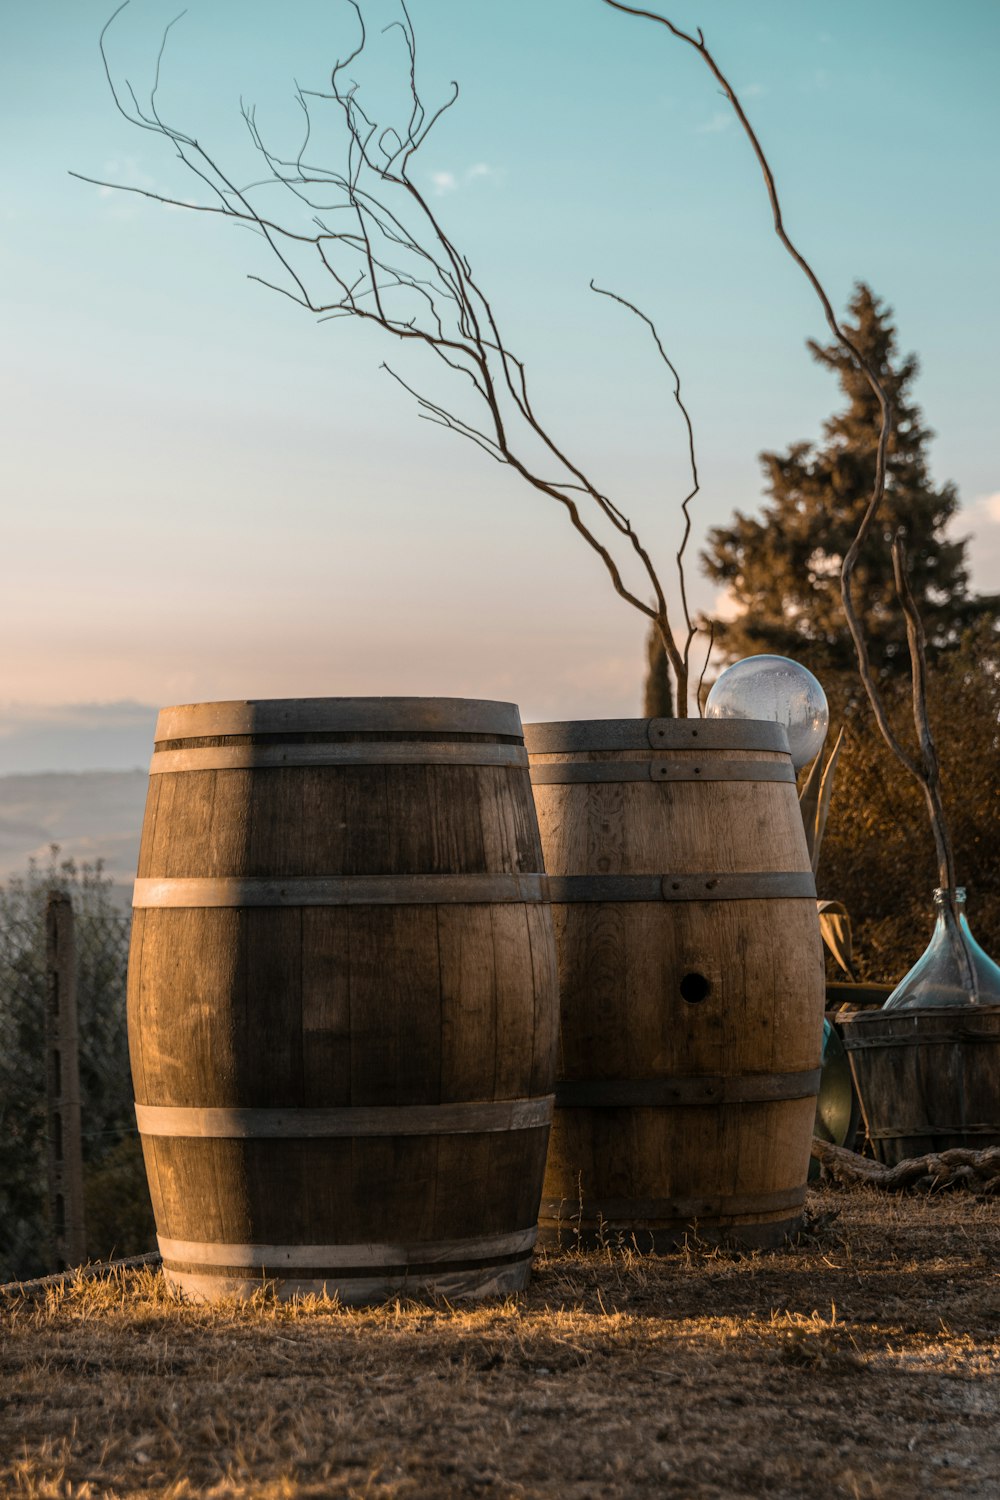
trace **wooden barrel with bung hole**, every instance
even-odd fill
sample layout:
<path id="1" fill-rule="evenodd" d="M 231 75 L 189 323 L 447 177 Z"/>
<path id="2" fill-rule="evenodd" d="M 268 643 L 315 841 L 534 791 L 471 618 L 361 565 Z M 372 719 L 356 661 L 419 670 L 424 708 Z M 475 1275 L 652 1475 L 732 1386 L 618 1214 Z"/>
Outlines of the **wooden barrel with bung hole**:
<path id="1" fill-rule="evenodd" d="M 321 1291 L 358 1304 L 400 1294 L 454 1297 L 504 1293 L 524 1286 L 532 1253 L 552 1103 L 557 1011 L 555 952 L 519 711 L 511 704 L 446 699 L 346 698 L 213 703 L 166 709 L 159 716 L 135 892 L 128 995 L 129 1035 L 137 1113 L 165 1273 L 179 1293 L 200 1299 L 247 1294 L 272 1280 L 283 1297 Z"/>
<path id="2" fill-rule="evenodd" d="M 541 1219 L 543 1243 L 627 1242 L 642 1249 L 670 1247 L 689 1235 L 761 1246 L 777 1244 L 801 1220 L 819 1083 L 824 1001 L 823 960 L 813 881 L 785 730 L 771 722 L 654 719 L 533 724 L 524 730 L 553 908 L 561 991 L 561 1053 Z"/>

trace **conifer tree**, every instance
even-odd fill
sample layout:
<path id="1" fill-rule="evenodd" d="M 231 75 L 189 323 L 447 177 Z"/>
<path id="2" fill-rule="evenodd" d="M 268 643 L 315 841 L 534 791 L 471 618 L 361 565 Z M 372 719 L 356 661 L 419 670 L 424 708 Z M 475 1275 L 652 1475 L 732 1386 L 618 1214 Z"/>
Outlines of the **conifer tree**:
<path id="1" fill-rule="evenodd" d="M 674 717 L 674 699 L 669 667 L 662 641 L 655 626 L 651 626 L 646 636 L 647 668 L 644 688 L 643 715 L 647 718 L 665 718 Z"/>
<path id="2" fill-rule="evenodd" d="M 836 375 L 848 403 L 824 423 L 821 443 L 796 442 L 783 453 L 761 453 L 769 502 L 759 518 L 737 511 L 731 525 L 712 529 L 701 561 L 708 576 L 730 589 L 741 610 L 735 620 L 716 623 L 716 639 L 730 659 L 769 651 L 802 660 L 818 672 L 854 669 L 855 659 L 840 600 L 840 569 L 872 492 L 880 422 L 877 402 L 868 381 L 839 344 L 825 346 L 808 341 L 813 358 Z M 910 393 L 919 369 L 915 355 L 899 358 L 892 313 L 863 282 L 856 284 L 845 330 L 878 371 L 893 404 L 895 423 L 889 449 L 886 491 L 878 527 L 863 551 L 855 573 L 856 591 L 874 668 L 886 677 L 909 673 L 904 617 L 895 600 L 892 563 L 886 537 L 904 526 L 913 592 L 923 616 L 930 660 L 959 642 L 964 629 L 984 617 L 998 620 L 1000 597 L 970 595 L 965 541 L 947 538 L 944 530 L 960 504 L 954 484 L 933 485 L 926 451 L 932 435 Z"/>

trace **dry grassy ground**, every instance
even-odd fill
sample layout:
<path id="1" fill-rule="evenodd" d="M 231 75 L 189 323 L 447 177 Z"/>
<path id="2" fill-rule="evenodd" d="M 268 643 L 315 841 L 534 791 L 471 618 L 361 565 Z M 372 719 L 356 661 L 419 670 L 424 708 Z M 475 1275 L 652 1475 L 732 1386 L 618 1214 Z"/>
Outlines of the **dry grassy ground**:
<path id="1" fill-rule="evenodd" d="M 784 1252 L 740 1257 L 700 1249 L 664 1258 L 606 1252 L 541 1258 L 531 1289 L 519 1299 L 458 1311 L 395 1304 L 373 1311 L 346 1311 L 328 1303 L 179 1308 L 150 1271 L 125 1273 L 112 1283 L 84 1283 L 41 1301 L 9 1299 L 2 1310 L 0 1490 L 4 1496 L 57 1497 L 358 1497 L 682 1497 L 798 1496 L 893 1500 L 944 1494 L 983 1500 L 1000 1495 L 1000 1279 L 1000 1215 L 965 1193 L 899 1200 L 858 1189 L 812 1194 L 810 1231 Z"/>

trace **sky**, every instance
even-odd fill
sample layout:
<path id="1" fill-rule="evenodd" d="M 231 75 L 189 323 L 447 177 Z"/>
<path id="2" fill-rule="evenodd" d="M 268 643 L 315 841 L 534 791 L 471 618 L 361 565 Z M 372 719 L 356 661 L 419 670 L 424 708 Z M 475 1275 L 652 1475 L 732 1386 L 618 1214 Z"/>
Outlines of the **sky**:
<path id="1" fill-rule="evenodd" d="M 317 320 L 248 276 L 274 276 L 265 247 L 235 226 L 78 181 L 70 171 L 205 202 L 163 139 L 128 125 L 114 109 L 97 48 L 108 0 L 0 0 L 0 124 L 3 138 L 0 267 L 3 654 L 0 658 L 0 773 L 140 765 L 157 705 L 214 699 L 404 693 L 514 700 L 531 719 L 628 716 L 640 712 L 645 627 L 553 504 L 471 445 L 420 419 L 412 398 L 379 367 L 399 353 L 375 328 Z M 774 236 L 760 172 L 716 84 L 693 51 L 649 23 L 618 15 L 597 0 L 410 0 L 422 94 L 433 105 L 457 79 L 461 97 L 424 144 L 413 172 L 489 294 L 509 342 L 525 360 L 544 422 L 632 519 L 676 601 L 673 565 L 687 480 L 685 435 L 666 374 L 641 324 L 588 289 L 591 277 L 643 307 L 678 367 L 695 429 L 701 480 L 687 577 L 695 607 L 718 604 L 695 559 L 708 528 L 762 503 L 759 452 L 818 437 L 840 394 L 804 346 L 826 335 L 818 302 Z M 996 446 L 998 176 L 1000 8 L 977 0 L 839 0 L 683 0 L 662 13 L 699 27 L 741 96 L 774 166 L 789 230 L 842 310 L 860 277 L 894 308 L 901 348 L 922 360 L 916 395 L 933 430 L 933 477 L 958 484 L 975 588 L 995 589 L 1000 579 L 1000 459 Z M 239 100 L 254 104 L 266 139 L 291 151 L 302 133 L 292 82 L 321 89 L 357 24 L 342 0 L 191 0 L 164 50 L 159 107 L 239 176 L 253 171 Z M 132 0 L 106 38 L 113 77 L 148 98 L 162 31 L 178 1 Z M 408 96 L 398 33 L 380 34 L 398 0 L 360 0 L 373 36 L 362 96 L 390 119 Z M 448 398 L 434 371 L 411 359 L 407 377 Z M 642 580 L 622 553 L 626 578 L 642 593 Z"/>

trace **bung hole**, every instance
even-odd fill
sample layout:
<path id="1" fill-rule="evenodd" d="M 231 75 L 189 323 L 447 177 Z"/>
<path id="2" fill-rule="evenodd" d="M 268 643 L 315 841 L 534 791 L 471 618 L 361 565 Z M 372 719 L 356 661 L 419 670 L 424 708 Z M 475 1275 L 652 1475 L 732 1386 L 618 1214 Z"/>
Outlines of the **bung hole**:
<path id="1" fill-rule="evenodd" d="M 680 992 L 683 999 L 688 1003 L 695 1004 L 705 1000 L 711 991 L 711 983 L 707 977 L 697 972 L 690 972 L 684 975 L 680 983 Z"/>

